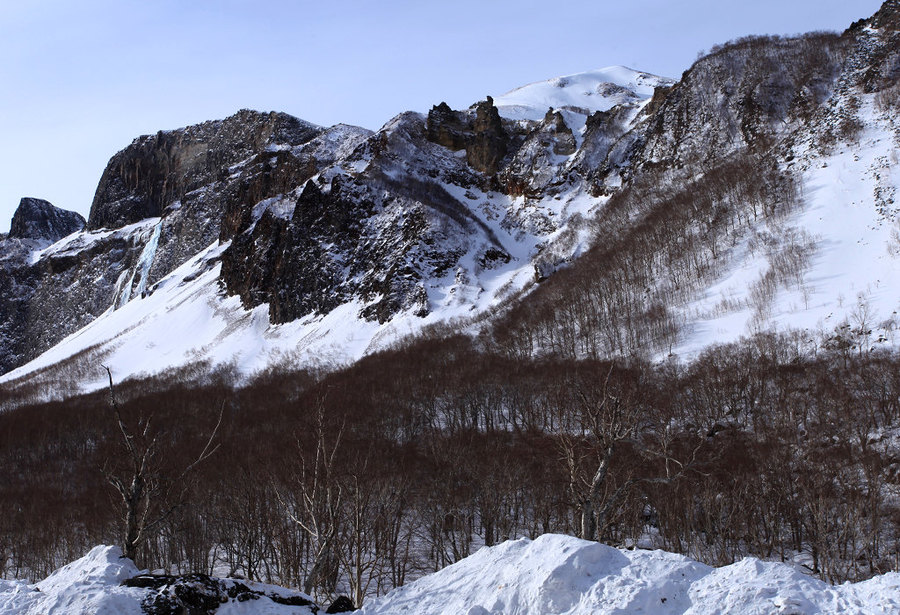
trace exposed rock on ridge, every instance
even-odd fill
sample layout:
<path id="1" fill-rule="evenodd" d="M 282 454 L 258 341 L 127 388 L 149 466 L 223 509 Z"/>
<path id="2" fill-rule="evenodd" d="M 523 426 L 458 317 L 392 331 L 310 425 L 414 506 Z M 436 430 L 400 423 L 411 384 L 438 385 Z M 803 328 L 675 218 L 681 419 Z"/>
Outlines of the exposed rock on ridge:
<path id="1" fill-rule="evenodd" d="M 487 97 L 485 101 L 478 102 L 468 111 L 459 112 L 451 110 L 445 102 L 432 108 L 428 115 L 427 128 L 427 139 L 456 151 L 465 149 L 467 162 L 476 171 L 490 175 L 496 174 L 510 146 L 510 137 L 505 128 L 491 97 Z"/>
<path id="2" fill-rule="evenodd" d="M 86 223 L 83 217 L 78 213 L 60 209 L 54 206 L 50 202 L 40 199 L 26 197 L 21 199 L 20 203 L 12 219 L 9 237 L 23 239 L 44 240 L 53 243 L 66 236 L 83 229 Z"/>
<path id="3" fill-rule="evenodd" d="M 42 247 L 61 238 L 72 225 L 85 223 L 79 215 L 54 214 L 44 205 L 23 199 L 25 206 L 0 254 L 7 273 L 0 282 L 4 295 L 0 310 L 0 371 L 4 372 L 33 358 L 104 313 L 153 288 L 154 283 L 216 240 L 222 232 L 222 220 L 229 208 L 250 209 L 255 202 L 289 190 L 332 160 L 339 145 L 331 141 L 309 143 L 327 131 L 285 114 L 242 111 L 229 118 L 139 138 L 111 159 L 95 194 L 88 231 L 63 244 L 48 249 L 32 264 L 30 250 L 19 250 L 19 256 L 11 258 L 13 244 L 19 234 L 40 234 L 47 236 Z M 33 230 L 39 217 L 46 228 L 49 220 L 68 220 L 68 226 L 55 223 L 54 232 Z M 341 130 L 343 140 L 355 143 L 368 130 Z"/>
<path id="4" fill-rule="evenodd" d="M 301 145 L 321 132 L 320 128 L 283 113 L 262 113 L 244 110 L 224 120 L 208 122 L 174 131 L 161 131 L 154 135 L 140 137 L 112 158 L 102 176 L 92 204 L 88 225 L 89 229 L 116 228 L 148 218 L 161 216 L 164 208 L 192 191 L 225 177 L 230 167 L 273 144 Z"/>

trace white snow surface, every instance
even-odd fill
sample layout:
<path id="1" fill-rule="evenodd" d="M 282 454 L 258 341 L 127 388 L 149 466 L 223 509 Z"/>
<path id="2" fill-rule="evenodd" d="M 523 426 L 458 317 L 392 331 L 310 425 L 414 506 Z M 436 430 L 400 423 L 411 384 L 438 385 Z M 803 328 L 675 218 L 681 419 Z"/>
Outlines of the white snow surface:
<path id="1" fill-rule="evenodd" d="M 672 85 L 674 80 L 638 71 L 622 66 L 612 66 L 604 68 L 538 82 L 517 88 L 500 96 L 494 97 L 494 103 L 502 117 L 514 120 L 542 120 L 549 107 L 586 116 L 596 111 L 606 111 L 617 105 L 631 103 L 643 103 L 653 95 L 655 87 Z"/>
<path id="2" fill-rule="evenodd" d="M 520 539 L 485 548 L 447 568 L 406 585 L 366 604 L 360 615 L 597 615 L 626 613 L 656 615 L 766 615 L 785 612 L 795 615 L 837 614 L 884 615 L 900 612 L 900 573 L 889 573 L 860 583 L 832 586 L 806 575 L 790 565 L 748 558 L 729 566 L 714 568 L 665 551 L 623 550 L 567 536 L 548 534 L 534 540 Z M 97 546 L 80 559 L 61 568 L 39 583 L 0 580 L 0 615 L 140 615 L 140 603 L 148 590 L 121 586 L 122 581 L 141 573 L 130 560 L 122 558 L 119 547 Z M 259 614 L 294 615 L 311 613 L 307 607 L 285 606 L 264 598 L 245 602 L 228 601 L 218 609 L 219 615 Z M 294 590 L 243 581 L 252 588 L 271 594 L 296 594 Z"/>
<path id="3" fill-rule="evenodd" d="M 123 558 L 121 548 L 112 546 L 96 546 L 84 557 L 61 568 L 42 581 L 32 584 L 19 581 L 0 580 L 0 615 L 142 615 L 141 602 L 150 590 L 121 586 L 122 581 L 142 573 L 131 560 Z M 281 605 L 262 595 L 259 599 L 242 602 L 230 600 L 218 608 L 218 615 L 308 615 L 313 612 L 308 607 Z M 295 595 L 299 592 L 259 583 L 240 581 L 251 589 L 262 591 L 270 595 Z"/>
<path id="4" fill-rule="evenodd" d="M 143 590 L 119 586 L 121 582 L 136 575 L 140 572 L 130 560 L 121 557 L 121 550 L 116 547 L 97 546 L 82 558 L 61 568 L 42 581 L 33 585 L 17 581 L 0 581 L 0 614 L 47 615 L 53 614 L 84 615 L 141 615 L 140 601 L 144 594 Z"/>
<path id="5" fill-rule="evenodd" d="M 633 614 L 674 615 L 718 615 L 722 614 L 765 615 L 788 612 L 795 615 L 838 614 L 876 615 L 900 612 L 900 573 L 890 573 L 861 583 L 832 586 L 808 576 L 787 564 L 764 562 L 751 558 L 723 568 L 712 568 L 679 555 L 661 551 L 623 550 L 562 535 L 545 535 L 533 540 L 521 539 L 486 548 L 449 567 L 400 588 L 364 606 L 360 615 L 572 615 Z"/>
<path id="6" fill-rule="evenodd" d="M 842 326 L 872 331 L 870 346 L 900 347 L 900 241 L 900 202 L 896 199 L 900 182 L 900 128 L 889 114 L 876 112 L 871 96 L 862 98 L 861 118 L 866 126 L 855 143 L 843 143 L 827 155 L 807 151 L 787 167 L 797 172 L 802 183 L 801 206 L 785 218 L 759 223 L 745 242 L 734 248 L 728 272 L 708 288 L 704 296 L 681 311 L 692 330 L 673 351 L 688 358 L 717 342 L 730 342 L 759 331 L 806 330 L 811 337 L 829 336 Z M 753 308 L 752 288 L 771 267 L 773 260 L 805 243 L 813 249 L 810 263 L 786 283 L 780 282 L 771 300 L 761 310 Z"/>

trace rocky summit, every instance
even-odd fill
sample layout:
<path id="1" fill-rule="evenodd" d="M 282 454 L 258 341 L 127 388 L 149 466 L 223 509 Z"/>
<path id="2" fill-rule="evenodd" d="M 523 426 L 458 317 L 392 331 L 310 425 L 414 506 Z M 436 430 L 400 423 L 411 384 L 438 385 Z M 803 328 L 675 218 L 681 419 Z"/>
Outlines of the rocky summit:
<path id="1" fill-rule="evenodd" d="M 53 243 L 71 234 L 82 230 L 86 224 L 84 218 L 78 213 L 60 209 L 54 206 L 50 202 L 40 199 L 26 197 L 21 200 L 12 220 L 9 238 L 28 239 Z"/>

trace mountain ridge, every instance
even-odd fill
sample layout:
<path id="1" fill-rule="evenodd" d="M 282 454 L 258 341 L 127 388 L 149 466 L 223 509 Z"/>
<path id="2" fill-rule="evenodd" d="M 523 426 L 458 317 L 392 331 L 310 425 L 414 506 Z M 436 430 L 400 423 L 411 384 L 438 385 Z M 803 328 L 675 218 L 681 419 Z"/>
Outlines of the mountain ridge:
<path id="1" fill-rule="evenodd" d="M 819 200 L 808 188 L 835 167 L 867 177 L 854 199 L 876 201 L 871 244 L 891 252 L 896 185 L 896 112 L 887 93 L 897 86 L 896 2 L 891 0 L 874 16 L 838 35 L 816 33 L 795 38 L 749 37 L 718 48 L 697 62 L 676 82 L 619 66 L 533 83 L 459 111 L 438 104 L 428 114 L 402 113 L 376 132 L 340 125 L 326 129 L 280 114 L 243 111 L 230 118 L 140 138 L 112 159 L 102 178 L 79 250 L 51 248 L 11 272 L 47 296 L 56 291 L 46 272 L 64 268 L 72 285 L 92 268 L 104 269 L 106 282 L 91 290 L 93 309 L 67 307 L 39 343 L 28 348 L 11 325 L 3 381 L 9 382 L 91 348 L 109 358 L 156 351 L 157 345 L 130 343 L 123 331 L 141 329 L 140 320 L 115 329 L 93 324 L 91 334 L 75 332 L 155 293 L 215 279 L 215 285 L 193 295 L 230 313 L 216 334 L 171 350 L 169 367 L 200 361 L 235 362 L 251 372 L 292 355 L 339 365 L 441 322 L 479 332 L 485 319 L 519 318 L 504 329 L 539 341 L 526 352 L 559 352 L 560 335 L 579 340 L 565 352 L 604 356 L 635 352 L 643 355 L 690 354 L 714 341 L 785 324 L 828 334 L 860 309 L 840 305 L 856 290 L 878 315 L 885 343 L 894 344 L 894 293 L 863 291 L 896 271 L 896 259 L 882 259 L 872 278 L 841 275 L 845 289 L 803 281 L 835 276 L 814 270 L 826 244 L 848 247 L 851 238 L 820 224 L 818 235 L 803 230 L 815 222 L 807 211 L 839 206 L 840 193 Z M 555 272 L 570 269 L 609 237 L 631 237 L 668 205 L 691 208 L 678 193 L 703 187 L 709 209 L 669 220 L 672 232 L 653 240 L 663 255 L 646 266 L 643 294 L 618 297 L 630 323 L 619 333 L 633 342 L 611 341 L 595 325 L 615 319 L 606 308 L 552 283 Z M 538 288 L 538 299 L 560 292 L 570 304 L 589 303 L 586 319 L 556 323 L 551 308 L 499 309 Z M 22 366 L 68 334 L 92 341 L 58 348 L 27 369 Z M 236 330 L 259 332 L 257 342 L 224 343 Z M 139 224 L 131 230 L 99 231 L 104 222 Z M 526 312 L 551 311 L 534 330 Z M 664 188 L 636 199 L 641 183 Z M 252 359 L 234 346 L 255 348 L 263 358 Z M 576 289 L 605 284 L 603 275 Z M 761 169 L 746 175 L 741 164 Z M 678 281 L 685 266 L 690 280 Z"/>

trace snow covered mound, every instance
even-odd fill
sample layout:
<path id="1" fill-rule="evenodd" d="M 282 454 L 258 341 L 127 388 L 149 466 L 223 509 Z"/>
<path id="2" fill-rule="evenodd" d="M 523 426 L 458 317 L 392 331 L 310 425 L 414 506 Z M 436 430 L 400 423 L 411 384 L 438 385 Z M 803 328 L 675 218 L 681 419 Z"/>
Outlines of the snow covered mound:
<path id="1" fill-rule="evenodd" d="M 790 566 L 748 558 L 736 564 L 717 569 L 692 561 L 686 557 L 661 551 L 626 551 L 566 536 L 544 535 L 533 541 L 524 538 L 487 548 L 447 568 L 396 590 L 362 609 L 364 615 L 386 614 L 533 615 L 597 615 L 605 613 L 650 613 L 658 615 L 690 615 L 736 613 L 744 615 L 782 613 L 805 614 L 832 613 L 884 614 L 900 612 L 900 574 L 892 573 L 861 583 L 833 587 L 805 575 Z"/>
<path id="2" fill-rule="evenodd" d="M 494 98 L 494 103 L 502 117 L 515 120 L 542 120 L 549 106 L 557 110 L 565 110 L 587 116 L 596 111 L 606 111 L 617 105 L 643 102 L 652 96 L 656 87 L 673 85 L 673 80 L 619 66 L 605 68 L 529 84 Z"/>
<path id="3" fill-rule="evenodd" d="M 97 546 L 82 558 L 61 568 L 42 581 L 33 585 L 20 581 L 0 581 L 0 615 L 142 615 L 146 612 L 163 613 L 206 613 L 211 603 L 217 615 L 265 614 L 270 615 L 311 615 L 318 610 L 309 597 L 296 591 L 263 584 L 191 575 L 187 577 L 165 577 L 144 575 L 131 582 L 132 588 L 122 583 L 141 574 L 131 560 L 123 558 L 121 548 L 109 546 Z M 155 579 L 163 583 L 147 584 Z"/>
<path id="4" fill-rule="evenodd" d="M 23 582 L 0 581 L 0 614 L 28 614 L 41 615 L 54 613 L 103 615 L 108 614 L 141 615 L 140 602 L 144 592 L 138 589 L 119 586 L 121 582 L 140 572 L 130 560 L 121 557 L 122 553 L 118 547 L 97 546 L 82 558 L 63 567 L 35 585 L 29 585 Z"/>

